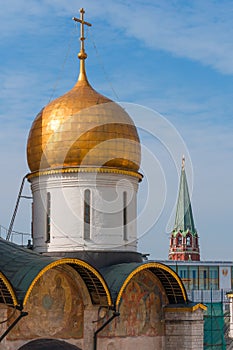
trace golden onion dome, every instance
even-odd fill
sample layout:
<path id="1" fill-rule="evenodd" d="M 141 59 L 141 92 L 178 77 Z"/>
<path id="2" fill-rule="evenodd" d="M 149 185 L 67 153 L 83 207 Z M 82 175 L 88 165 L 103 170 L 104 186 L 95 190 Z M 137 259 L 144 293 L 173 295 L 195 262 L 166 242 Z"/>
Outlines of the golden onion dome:
<path id="1" fill-rule="evenodd" d="M 116 103 L 100 94 L 93 89 L 88 81 L 85 70 L 85 59 L 87 56 L 82 46 L 79 55 L 80 61 L 80 71 L 79 78 L 76 84 L 69 92 L 49 103 L 37 116 L 33 123 L 29 134 L 27 146 L 27 158 L 29 167 L 32 172 L 68 167 L 111 167 L 135 172 L 139 171 L 141 154 L 140 142 L 136 128 L 132 120 L 125 110 Z M 84 24 L 88 23 L 83 21 Z"/>

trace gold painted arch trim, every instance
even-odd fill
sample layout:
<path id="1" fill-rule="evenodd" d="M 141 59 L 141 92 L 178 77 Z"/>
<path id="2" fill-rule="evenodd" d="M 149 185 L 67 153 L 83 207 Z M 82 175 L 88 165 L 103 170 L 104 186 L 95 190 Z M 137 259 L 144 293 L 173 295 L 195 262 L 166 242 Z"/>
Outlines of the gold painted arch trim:
<path id="1" fill-rule="evenodd" d="M 8 292 L 9 292 L 13 302 L 13 305 L 16 306 L 19 304 L 15 293 L 13 288 L 11 284 L 2 272 L 0 272 L 0 278 L 3 282 L 7 288 Z"/>
<path id="2" fill-rule="evenodd" d="M 49 270 L 55 267 L 66 264 L 74 264 L 87 269 L 87 270 L 92 272 L 98 279 L 101 283 L 105 291 L 109 307 L 110 306 L 112 306 L 112 300 L 110 292 L 104 279 L 101 275 L 97 270 L 87 263 L 81 260 L 73 258 L 64 258 L 51 263 L 42 269 L 34 279 L 28 289 L 24 299 L 23 305 L 25 306 L 26 303 L 35 284 L 39 279 L 41 277 Z"/>
<path id="3" fill-rule="evenodd" d="M 174 271 L 170 268 L 165 265 L 159 263 L 155 263 L 151 262 L 152 263 L 147 263 L 140 266 L 131 272 L 127 278 L 125 280 L 118 294 L 116 301 L 116 306 L 118 307 L 123 293 L 127 285 L 136 274 L 146 269 L 155 268 L 163 270 L 169 273 L 174 277 L 178 284 L 182 292 L 183 297 L 185 302 L 187 301 L 187 297 L 185 289 L 180 279 Z"/>
<path id="4" fill-rule="evenodd" d="M 41 176 L 52 175 L 60 174 L 73 173 L 102 173 L 119 174 L 131 176 L 136 177 L 140 181 L 142 180 L 143 176 L 142 174 L 135 171 L 126 170 L 122 169 L 115 168 L 99 167 L 65 167 L 63 168 L 42 170 L 27 174 L 27 179 L 29 180 L 32 178 Z"/>
<path id="5" fill-rule="evenodd" d="M 166 307 L 165 310 L 167 312 L 194 312 L 199 309 L 203 309 L 201 310 L 205 311 L 207 310 L 207 306 L 201 303 L 197 303 L 197 304 L 193 306 L 181 307 L 174 308 Z"/>

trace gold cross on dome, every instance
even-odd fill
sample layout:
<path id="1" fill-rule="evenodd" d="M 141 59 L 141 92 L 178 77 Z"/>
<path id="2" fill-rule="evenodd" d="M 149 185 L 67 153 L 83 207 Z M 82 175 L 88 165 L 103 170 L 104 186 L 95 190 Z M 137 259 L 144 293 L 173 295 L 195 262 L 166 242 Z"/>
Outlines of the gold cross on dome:
<path id="1" fill-rule="evenodd" d="M 85 14 L 84 8 L 81 8 L 80 11 L 80 18 L 73 17 L 72 19 L 75 21 L 80 23 L 81 24 L 80 29 L 80 37 L 81 45 L 80 54 L 79 52 L 78 57 L 81 59 L 85 59 L 87 58 L 87 54 L 85 53 L 84 42 L 85 38 L 84 33 L 84 25 L 91 26 L 92 26 L 92 24 L 88 22 L 84 21 L 84 12 Z"/>

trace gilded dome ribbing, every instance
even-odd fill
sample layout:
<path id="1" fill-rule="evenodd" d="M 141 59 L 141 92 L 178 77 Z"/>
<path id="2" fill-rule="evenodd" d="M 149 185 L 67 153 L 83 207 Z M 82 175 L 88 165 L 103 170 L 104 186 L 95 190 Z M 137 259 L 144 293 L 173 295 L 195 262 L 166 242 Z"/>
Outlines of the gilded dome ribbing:
<path id="1" fill-rule="evenodd" d="M 35 172 L 47 169 L 70 167 L 111 167 L 138 172 L 140 165 L 141 149 L 137 130 L 132 120 L 122 107 L 95 91 L 90 85 L 86 76 L 84 61 L 86 57 L 84 49 L 82 54 L 79 54 L 80 62 L 80 73 L 78 81 L 74 87 L 67 93 L 51 102 L 38 114 L 32 125 L 28 139 L 27 150 L 27 158 L 29 167 L 31 172 Z"/>

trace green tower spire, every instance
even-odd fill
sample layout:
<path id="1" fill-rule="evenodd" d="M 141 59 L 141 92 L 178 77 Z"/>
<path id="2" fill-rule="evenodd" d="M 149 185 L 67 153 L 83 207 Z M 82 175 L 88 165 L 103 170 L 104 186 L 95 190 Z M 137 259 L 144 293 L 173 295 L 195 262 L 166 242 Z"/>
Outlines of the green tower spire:
<path id="1" fill-rule="evenodd" d="M 193 234 L 197 233 L 196 232 L 193 216 L 188 186 L 185 170 L 185 158 L 183 157 L 182 161 L 182 165 L 180 181 L 179 193 L 178 197 L 176 215 L 174 229 L 176 231 L 181 231 L 183 232 L 188 231 Z"/>
<path id="2" fill-rule="evenodd" d="M 176 215 L 174 228 L 171 234 L 170 238 L 169 259 L 172 260 L 187 260 L 200 261 L 200 252 L 198 240 L 198 236 L 197 232 L 195 228 L 192 210 L 187 181 L 185 170 L 185 159 L 183 156 L 182 161 L 182 165 L 178 198 L 177 205 Z"/>

